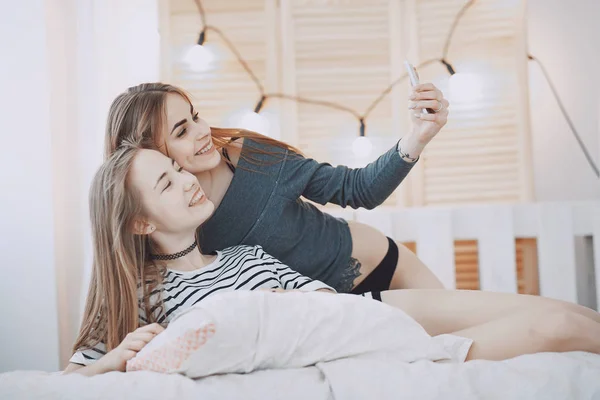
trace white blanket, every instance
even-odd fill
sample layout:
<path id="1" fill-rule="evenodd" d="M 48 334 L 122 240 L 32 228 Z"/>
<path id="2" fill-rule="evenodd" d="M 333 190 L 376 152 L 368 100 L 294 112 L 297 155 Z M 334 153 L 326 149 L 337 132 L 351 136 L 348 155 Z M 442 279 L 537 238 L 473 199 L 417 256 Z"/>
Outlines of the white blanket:
<path id="1" fill-rule="evenodd" d="M 216 335 L 192 355 L 181 372 L 187 376 L 146 371 L 106 374 L 89 378 L 77 374 L 55 375 L 38 372 L 15 372 L 0 375 L 0 399 L 42 398 L 47 399 L 156 399 L 165 400 L 228 399 L 344 400 L 357 399 L 488 399 L 600 399 L 600 356 L 582 353 L 532 355 L 501 362 L 438 363 L 434 360 L 461 360 L 471 342 L 448 334 L 432 338 L 413 320 L 404 313 L 383 304 L 356 296 L 318 293 L 263 294 L 239 292 L 211 298 L 171 323 L 160 340 L 169 340 L 169 333 L 176 334 L 199 321 L 207 320 L 216 325 Z"/>
<path id="2" fill-rule="evenodd" d="M 41 372 L 13 372 L 0 375 L 0 399 L 44 399 L 53 400 L 120 399 L 201 400 L 224 399 L 266 400 L 271 399 L 304 400 L 421 399 L 487 399 L 516 400 L 544 399 L 592 400 L 600 398 L 600 356 L 584 353 L 551 353 L 523 356 L 501 362 L 475 361 L 459 364 L 442 364 L 429 361 L 419 361 L 412 363 L 397 362 L 392 354 L 377 353 L 322 363 L 316 366 L 294 369 L 257 371 L 249 374 L 225 374 L 194 380 L 178 375 L 169 375 L 150 372 L 110 373 L 90 378 L 75 374 L 59 376 Z"/>
<path id="3" fill-rule="evenodd" d="M 412 362 L 419 360 L 465 361 L 472 340 L 451 335 L 441 335 L 433 338 L 413 319 L 401 310 L 377 301 L 349 294 L 306 293 L 296 292 L 283 294 L 260 291 L 236 291 L 212 296 L 183 312 L 171 321 L 167 329 L 148 344 L 128 365 L 136 363 L 148 367 L 136 368 L 161 372 L 179 372 L 191 378 L 199 378 L 217 374 L 232 373 L 245 373 L 266 369 L 300 368 L 338 359 L 378 352 L 394 352 L 396 361 Z M 203 331 L 209 325 L 213 334 L 188 356 L 179 368 L 169 368 L 173 354 L 183 354 L 190 347 L 184 338 L 186 332 Z"/>

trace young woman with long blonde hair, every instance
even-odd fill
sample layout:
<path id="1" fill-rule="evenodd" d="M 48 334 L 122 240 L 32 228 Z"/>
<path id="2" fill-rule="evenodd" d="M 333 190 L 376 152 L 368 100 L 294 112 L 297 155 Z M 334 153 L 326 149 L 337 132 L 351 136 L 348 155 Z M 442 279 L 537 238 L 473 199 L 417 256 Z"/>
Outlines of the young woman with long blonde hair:
<path id="1" fill-rule="evenodd" d="M 117 97 L 110 108 L 106 133 L 105 150 L 107 157 L 124 142 L 143 140 L 146 146 L 157 150 L 174 159 L 186 170 L 194 174 L 217 208 L 215 213 L 200 230 L 200 244 L 204 250 L 211 251 L 242 244 L 258 245 L 302 274 L 329 284 L 340 292 L 362 293 L 367 291 L 403 288 L 442 288 L 441 282 L 410 250 L 366 224 L 345 221 L 326 214 L 300 197 L 322 204 L 333 203 L 346 207 L 371 209 L 383 203 L 409 173 L 425 146 L 445 125 L 448 114 L 448 103 L 438 89 L 430 83 L 414 87 L 409 108 L 414 109 L 412 129 L 375 161 L 364 168 L 353 169 L 343 166 L 334 167 L 303 156 L 299 150 L 289 145 L 249 131 L 210 127 L 201 117 L 184 90 L 168 84 L 148 83 L 131 88 Z M 437 110 L 433 115 L 420 113 L 423 108 Z"/>
<path id="2" fill-rule="evenodd" d="M 182 169 L 175 161 L 154 150 L 142 149 L 136 145 L 124 144 L 102 166 L 94 179 L 90 194 L 90 210 L 93 233 L 94 259 L 92 275 L 81 329 L 74 347 L 74 354 L 66 371 L 92 375 L 112 371 L 124 371 L 126 363 L 164 328 L 174 316 L 207 297 L 223 291 L 264 289 L 284 291 L 291 290 L 334 292 L 328 285 L 301 275 L 268 254 L 259 246 L 235 246 L 212 253 L 200 252 L 197 245 L 196 230 L 213 214 L 214 206 L 206 196 L 196 177 Z M 363 295 L 400 308 L 415 319 L 432 335 L 447 333 L 474 339 L 467 359 L 502 359 L 532 352 L 581 350 L 600 353 L 600 314 L 576 305 L 540 297 L 472 291 L 428 290 L 413 289 L 367 293 Z"/>
<path id="3" fill-rule="evenodd" d="M 174 315 L 208 296 L 222 291 L 267 289 L 310 290 L 334 291 L 327 285 L 300 275 L 268 254 L 259 246 L 236 246 L 212 253 L 201 253 L 197 247 L 196 229 L 206 221 L 214 211 L 214 206 L 204 193 L 195 177 L 181 169 L 175 162 L 156 151 L 144 149 L 132 144 L 125 144 L 97 172 L 90 191 L 90 209 L 94 254 L 93 270 L 82 324 L 68 371 L 84 367 L 78 372 L 91 374 L 124 369 L 126 361 L 130 358 L 167 325 Z"/>

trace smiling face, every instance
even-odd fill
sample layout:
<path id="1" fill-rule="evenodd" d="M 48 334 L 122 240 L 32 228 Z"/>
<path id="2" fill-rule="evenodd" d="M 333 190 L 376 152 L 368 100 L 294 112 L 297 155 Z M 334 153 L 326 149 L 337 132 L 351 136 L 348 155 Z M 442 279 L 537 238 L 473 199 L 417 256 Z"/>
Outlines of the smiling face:
<path id="1" fill-rule="evenodd" d="M 183 169 L 177 162 L 154 150 L 143 149 L 138 151 L 133 161 L 128 177 L 129 183 L 140 195 L 145 222 L 153 227 L 157 232 L 170 233 L 185 233 L 194 230 L 208 219 L 214 211 L 214 205 L 204 194 L 195 176 Z"/>
<path id="2" fill-rule="evenodd" d="M 185 170 L 195 174 L 213 169 L 219 164 L 221 158 L 214 145 L 212 139 L 210 127 L 194 110 L 192 105 L 183 97 L 174 93 L 169 93 L 166 97 L 165 107 L 166 119 L 161 136 L 163 145 L 159 147 L 163 153 L 175 160 Z"/>

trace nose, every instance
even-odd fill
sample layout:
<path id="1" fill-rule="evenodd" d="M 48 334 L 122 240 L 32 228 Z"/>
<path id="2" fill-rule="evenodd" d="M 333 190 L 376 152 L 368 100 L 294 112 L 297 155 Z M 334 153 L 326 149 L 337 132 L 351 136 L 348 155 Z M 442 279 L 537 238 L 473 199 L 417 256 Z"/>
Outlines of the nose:
<path id="1" fill-rule="evenodd" d="M 197 132 L 196 136 L 196 140 L 201 140 L 211 133 L 210 127 L 204 120 L 200 119 L 196 122 Z"/>
<path id="2" fill-rule="evenodd" d="M 194 190 L 199 187 L 199 184 L 196 177 L 192 174 L 186 171 L 184 175 L 184 191 L 188 192 Z"/>

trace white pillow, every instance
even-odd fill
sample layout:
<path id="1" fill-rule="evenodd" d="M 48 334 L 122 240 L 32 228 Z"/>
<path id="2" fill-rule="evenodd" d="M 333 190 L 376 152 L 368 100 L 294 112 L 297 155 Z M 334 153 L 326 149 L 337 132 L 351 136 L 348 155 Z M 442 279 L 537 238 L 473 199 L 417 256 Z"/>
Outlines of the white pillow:
<path id="1" fill-rule="evenodd" d="M 433 360 L 450 360 L 458 358 L 446 349 L 458 348 L 456 342 L 470 344 L 470 340 L 451 336 L 441 340 L 431 338 L 419 324 L 402 311 L 377 301 L 355 295 L 312 292 L 273 293 L 265 291 L 236 291 L 212 296 L 178 315 L 165 330 L 128 362 L 128 370 L 147 369 L 164 372 L 178 372 L 193 378 L 225 373 L 246 373 L 260 369 L 304 367 L 318 363 L 377 351 L 392 351 L 403 361 L 410 362 L 422 359 Z"/>

